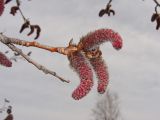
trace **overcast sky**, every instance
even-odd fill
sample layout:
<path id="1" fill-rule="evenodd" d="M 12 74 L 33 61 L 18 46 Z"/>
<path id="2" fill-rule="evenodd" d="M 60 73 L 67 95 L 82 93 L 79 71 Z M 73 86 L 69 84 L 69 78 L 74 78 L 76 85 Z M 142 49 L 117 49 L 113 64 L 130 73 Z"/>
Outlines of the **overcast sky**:
<path id="1" fill-rule="evenodd" d="M 44 1 L 34 0 L 27 2 L 27 0 L 22 3 L 22 8 L 26 17 L 30 19 L 33 24 L 39 24 L 42 29 L 41 35 L 38 41 L 44 44 L 55 46 L 66 46 L 70 39 L 73 38 L 74 42 L 77 43 L 81 37 L 91 31 L 101 28 L 110 28 L 118 32 L 122 36 L 124 45 L 120 51 L 114 50 L 109 42 L 101 46 L 101 50 L 103 51 L 103 57 L 108 65 L 110 77 L 110 82 L 108 88 L 118 94 L 120 102 L 120 110 L 124 119 L 125 120 L 149 120 L 160 119 L 160 103 L 159 105 L 160 97 L 160 72 L 159 68 L 160 62 L 160 31 L 155 31 L 156 24 L 151 22 L 150 20 L 153 13 L 155 4 L 152 0 L 145 0 L 144 2 L 141 0 L 113 0 L 112 7 L 116 11 L 116 15 L 111 17 L 105 16 L 101 18 L 98 17 L 98 13 L 101 8 L 104 8 L 108 0 L 42 0 Z M 57 72 L 58 74 L 71 81 L 69 84 L 63 83 L 53 76 L 47 75 L 37 69 L 32 65 L 20 59 L 17 63 L 13 62 L 13 67 L 8 69 L 4 67 L 0 66 L 0 106 L 3 102 L 3 98 L 7 98 L 10 100 L 13 107 L 13 113 L 16 120 L 62 120 L 90 120 L 92 117 L 92 110 L 95 106 L 96 102 L 100 96 L 98 95 L 96 90 L 97 84 L 97 79 L 94 78 L 95 82 L 93 88 L 87 96 L 80 101 L 76 101 L 71 98 L 71 93 L 79 83 L 79 79 L 75 72 L 70 69 L 68 60 L 65 56 L 58 54 L 54 54 L 47 51 L 31 48 L 27 48 L 23 47 L 24 52 L 33 51 L 32 58 L 36 61 L 44 65 L 50 69 Z M 23 21 L 18 13 L 15 18 L 9 14 L 9 7 L 15 3 L 11 3 L 5 7 L 5 11 L 2 17 L 0 17 L 0 31 L 11 37 L 15 37 L 31 41 L 36 36 L 26 37 L 27 30 L 20 35 L 18 32 Z M 9 49 L 2 44 L 0 44 L 1 50 L 3 52 Z M 0 114 L 0 119 L 4 118 L 5 114 Z"/>

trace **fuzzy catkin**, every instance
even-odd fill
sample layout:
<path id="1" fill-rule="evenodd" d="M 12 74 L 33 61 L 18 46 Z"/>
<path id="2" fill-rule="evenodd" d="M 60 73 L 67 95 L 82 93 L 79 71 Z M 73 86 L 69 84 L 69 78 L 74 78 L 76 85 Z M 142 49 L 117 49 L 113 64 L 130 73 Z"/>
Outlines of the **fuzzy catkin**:
<path id="1" fill-rule="evenodd" d="M 1 52 L 0 53 L 0 64 L 6 67 L 11 67 L 12 66 L 12 62 Z"/>
<path id="2" fill-rule="evenodd" d="M 82 98 L 88 94 L 91 89 L 93 85 L 93 75 L 92 71 L 87 62 L 85 58 L 82 53 L 78 52 L 74 52 L 72 56 L 68 57 L 70 62 L 71 67 L 73 67 L 73 68 L 78 74 L 80 78 L 80 83 L 77 88 L 73 91 L 72 96 L 75 100 L 78 100 Z"/>
<path id="3" fill-rule="evenodd" d="M 104 93 L 108 84 L 109 80 L 109 75 L 107 67 L 104 61 L 101 57 L 97 58 L 94 58 L 90 59 L 90 62 L 93 67 L 94 70 L 97 76 L 98 80 L 98 84 L 97 91 L 102 94 Z"/>
<path id="4" fill-rule="evenodd" d="M 4 0 L 0 0 L 0 17 L 3 13 L 4 9 Z"/>
<path id="5" fill-rule="evenodd" d="M 115 49 L 120 49 L 122 46 L 122 39 L 120 35 L 112 30 L 113 29 L 100 29 L 98 30 L 97 30 L 93 32 L 91 32 L 85 36 L 81 38 L 80 42 L 81 42 L 83 46 L 83 50 L 86 51 L 87 51 L 95 47 L 96 47 L 105 42 L 110 41 Z"/>

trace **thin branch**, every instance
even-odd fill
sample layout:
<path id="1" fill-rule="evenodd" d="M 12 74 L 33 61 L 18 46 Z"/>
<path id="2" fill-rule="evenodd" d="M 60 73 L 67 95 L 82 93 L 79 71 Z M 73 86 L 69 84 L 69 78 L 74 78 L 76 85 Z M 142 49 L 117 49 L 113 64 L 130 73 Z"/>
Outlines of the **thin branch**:
<path id="1" fill-rule="evenodd" d="M 41 65 L 34 61 L 29 57 L 26 55 L 19 49 L 12 44 L 7 44 L 8 47 L 14 51 L 18 53 L 30 63 L 32 64 L 40 70 L 44 72 L 46 74 L 50 74 L 61 80 L 63 82 L 65 82 L 70 83 L 68 82 L 70 81 L 66 80 L 58 75 L 57 74 L 57 73 L 52 71 Z"/>
<path id="2" fill-rule="evenodd" d="M 4 41 L 5 43 L 10 44 L 14 44 L 23 46 L 28 47 L 34 47 L 47 50 L 51 52 L 55 52 L 65 55 L 70 55 L 72 53 L 77 51 L 81 49 L 80 47 L 75 45 L 69 44 L 69 46 L 65 47 L 54 47 L 46 45 L 41 44 L 35 41 L 30 42 L 28 41 L 18 39 L 14 38 L 10 38 L 5 36 L 1 34 L 1 37 L 2 35 L 4 39 L 5 37 Z"/>
<path id="3" fill-rule="evenodd" d="M 8 43 L 9 39 L 10 38 L 5 37 L 4 35 L 0 34 L 0 41 L 4 44 L 8 46 L 11 50 L 17 52 L 19 54 L 24 58 L 30 63 L 32 64 L 37 68 L 42 71 L 46 74 L 50 74 L 61 80 L 62 82 L 66 82 L 68 83 L 71 81 L 66 80 L 58 75 L 57 74 L 57 73 L 50 70 L 43 66 L 32 60 L 29 56 L 24 54 L 21 49 L 18 48 L 11 43 Z"/>
<path id="4" fill-rule="evenodd" d="M 107 3 L 109 4 L 113 1 L 111 0 Z"/>
<path id="5" fill-rule="evenodd" d="M 27 20 L 24 15 L 20 7 L 20 1 L 18 0 L 16 0 L 17 5 L 19 9 L 19 11 L 25 23 Z"/>
<path id="6" fill-rule="evenodd" d="M 156 5 L 155 7 L 155 11 L 158 15 L 158 9 L 157 11 L 158 5 Z"/>
<path id="7" fill-rule="evenodd" d="M 160 8 L 160 3 L 156 0 L 152 0 L 157 4 Z"/>
<path id="8" fill-rule="evenodd" d="M 27 20 L 23 14 L 22 10 L 21 9 L 19 5 L 19 11 L 25 23 Z"/>

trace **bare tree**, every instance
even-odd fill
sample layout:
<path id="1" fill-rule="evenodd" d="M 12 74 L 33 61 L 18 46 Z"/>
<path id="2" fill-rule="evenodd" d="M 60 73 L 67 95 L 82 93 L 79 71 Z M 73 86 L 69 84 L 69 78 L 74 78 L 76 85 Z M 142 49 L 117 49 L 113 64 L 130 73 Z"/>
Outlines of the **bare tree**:
<path id="1" fill-rule="evenodd" d="M 101 99 L 97 102 L 95 108 L 91 111 L 93 111 L 94 120 L 121 120 L 122 118 L 120 113 L 119 106 L 118 95 L 115 93 L 111 92 L 108 90 L 105 94 L 102 99 Z"/>

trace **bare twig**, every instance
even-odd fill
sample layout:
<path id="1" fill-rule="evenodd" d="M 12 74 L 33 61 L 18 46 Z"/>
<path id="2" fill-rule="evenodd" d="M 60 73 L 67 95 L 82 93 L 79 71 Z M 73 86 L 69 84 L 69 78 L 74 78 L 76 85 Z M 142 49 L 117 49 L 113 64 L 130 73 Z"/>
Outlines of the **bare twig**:
<path id="1" fill-rule="evenodd" d="M 158 15 L 158 10 L 157 9 L 158 5 L 156 5 L 155 7 L 155 11 Z"/>
<path id="2" fill-rule="evenodd" d="M 109 4 L 113 1 L 111 0 L 107 3 Z"/>
<path id="3" fill-rule="evenodd" d="M 78 46 L 70 44 L 66 47 L 54 47 L 46 45 L 41 44 L 35 41 L 30 42 L 28 41 L 18 39 L 14 38 L 10 38 L 5 36 L 1 34 L 1 37 L 2 35 L 4 39 L 5 37 L 4 41 L 5 43 L 10 44 L 15 44 L 28 47 L 36 47 L 38 48 L 47 50 L 51 52 L 55 52 L 65 55 L 69 55 L 74 52 L 78 51 L 80 48 L 81 50 L 80 46 L 76 45 Z"/>
<path id="4" fill-rule="evenodd" d="M 24 58 L 30 63 L 32 64 L 37 68 L 42 71 L 46 74 L 50 74 L 61 80 L 62 82 L 66 82 L 68 83 L 71 81 L 66 80 L 58 75 L 57 74 L 57 73 L 50 70 L 43 66 L 32 60 L 29 56 L 24 54 L 21 49 L 18 48 L 11 43 L 10 44 L 10 39 L 7 37 L 1 34 L 0 35 L 0 41 L 6 45 L 13 51 L 17 52 L 19 54 Z"/>
<path id="5" fill-rule="evenodd" d="M 18 0 L 16 0 L 16 3 L 18 7 L 18 9 L 25 23 L 27 20 L 22 11 L 20 7 L 20 1 Z"/>
<path id="6" fill-rule="evenodd" d="M 27 20 L 24 15 L 20 7 L 19 6 L 19 11 L 25 23 Z"/>
<path id="7" fill-rule="evenodd" d="M 156 0 L 152 0 L 157 4 L 160 8 L 160 3 Z"/>

